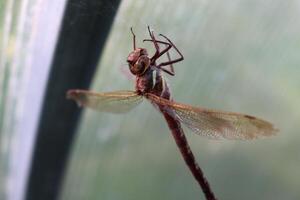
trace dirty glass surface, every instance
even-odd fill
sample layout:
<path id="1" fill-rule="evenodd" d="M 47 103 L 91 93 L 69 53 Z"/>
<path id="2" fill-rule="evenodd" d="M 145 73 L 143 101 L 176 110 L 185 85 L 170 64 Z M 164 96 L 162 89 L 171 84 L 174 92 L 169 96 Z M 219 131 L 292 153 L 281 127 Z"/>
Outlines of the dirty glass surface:
<path id="1" fill-rule="evenodd" d="M 134 80 L 129 74 L 126 63 L 127 56 L 132 49 L 132 37 L 129 30 L 132 25 L 137 37 L 137 45 L 146 47 L 153 53 L 153 47 L 148 44 L 142 43 L 142 39 L 148 38 L 147 24 L 157 33 L 162 33 L 168 36 L 184 54 L 185 60 L 175 65 L 176 77 L 166 75 L 172 88 L 174 99 L 180 102 L 217 109 L 246 113 L 266 119 L 274 123 L 281 131 L 274 137 L 249 141 L 210 140 L 194 134 L 189 130 L 185 129 L 186 134 L 197 159 L 218 198 L 224 200 L 241 199 L 245 200 L 256 199 L 278 199 L 295 200 L 300 198 L 300 175 L 299 171 L 300 161 L 299 151 L 300 147 L 299 125 L 300 113 L 299 99 L 300 75 L 299 58 L 300 42 L 300 6 L 299 1 L 270 1 L 251 0 L 217 1 L 184 1 L 164 0 L 146 1 L 128 0 L 122 2 L 115 21 L 91 89 L 95 91 L 109 91 L 134 89 Z M 61 196 L 61 200 L 92 199 L 111 200 L 120 199 L 124 200 L 145 199 L 204 199 L 203 195 L 184 163 L 163 118 L 148 102 L 144 102 L 132 111 L 126 114 L 118 115 L 85 110 L 80 124 L 67 171 Z M 98 12 L 105 17 L 105 9 Z"/>

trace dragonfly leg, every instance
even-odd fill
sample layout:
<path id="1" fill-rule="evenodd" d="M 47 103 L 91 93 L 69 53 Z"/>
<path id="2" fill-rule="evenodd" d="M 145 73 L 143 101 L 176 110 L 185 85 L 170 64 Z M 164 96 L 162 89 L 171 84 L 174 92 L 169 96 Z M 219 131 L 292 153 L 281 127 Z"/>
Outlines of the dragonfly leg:
<path id="1" fill-rule="evenodd" d="M 180 62 L 180 61 L 184 60 L 184 58 L 182 54 L 178 49 L 171 41 L 170 39 L 165 36 L 161 34 L 159 35 L 163 37 L 170 43 L 168 44 L 171 44 L 180 56 L 180 57 L 174 60 L 171 60 L 167 62 L 163 62 L 161 63 L 157 66 L 158 68 L 163 66 L 170 65 L 174 63 Z"/>
<path id="2" fill-rule="evenodd" d="M 165 36 L 161 34 L 159 35 L 163 37 L 169 42 L 159 41 L 161 40 L 155 40 L 155 42 L 151 36 L 152 39 L 146 39 L 142 41 L 151 41 L 155 44 L 160 43 L 160 44 L 164 44 L 167 46 L 163 51 L 159 52 L 159 47 L 154 56 L 150 59 L 154 61 L 156 60 L 161 56 L 166 53 L 167 53 L 168 60 L 169 61 L 160 63 L 157 67 L 160 68 L 167 73 L 171 75 L 175 75 L 174 69 L 172 64 L 175 63 L 179 62 L 183 60 L 184 60 L 184 58 L 182 54 L 178 49 L 171 41 L 170 39 L 169 39 Z M 169 51 L 171 47 L 175 47 L 174 48 L 179 55 L 180 57 L 174 60 L 171 60 L 170 56 Z M 170 65 L 170 70 L 168 70 L 161 67 L 166 66 L 168 66 L 166 65 Z"/>
<path id="3" fill-rule="evenodd" d="M 153 42 L 156 49 L 156 51 L 154 55 L 152 56 L 151 61 L 153 63 L 160 57 L 167 52 L 168 58 L 170 63 L 170 57 L 169 52 L 168 52 L 171 47 L 174 46 L 169 40 L 170 43 L 162 41 L 156 40 L 155 36 L 153 32 L 154 31 L 150 31 L 150 27 L 148 25 L 148 29 L 151 39 L 151 40 L 146 39 L 142 41 L 151 41 Z M 171 75 L 175 75 L 174 70 L 172 64 L 171 66 L 172 62 L 170 65 L 171 71 L 165 69 L 162 71 L 164 71 Z M 162 51 L 160 53 L 160 49 L 158 43 L 165 44 L 166 46 L 166 48 Z"/>
<path id="4" fill-rule="evenodd" d="M 166 42 L 161 41 L 159 40 L 155 40 L 156 43 L 165 44 L 166 46 L 166 48 L 160 52 L 159 53 L 159 49 L 158 48 L 158 53 L 156 53 L 152 56 L 151 60 L 155 61 L 156 60 L 161 56 L 167 52 L 168 52 L 168 51 L 172 46 L 172 45 Z M 144 39 L 143 42 L 146 41 L 152 41 L 154 43 L 153 39 Z"/>
<path id="5" fill-rule="evenodd" d="M 173 67 L 172 63 L 168 66 L 170 66 L 170 71 L 166 69 L 162 68 L 161 69 L 165 72 L 173 76 L 175 75 L 174 67 Z M 169 63 L 171 61 L 171 57 L 170 56 L 169 51 L 167 51 L 167 55 Z"/>
<path id="6" fill-rule="evenodd" d="M 168 50 L 169 52 L 169 50 L 172 46 L 172 45 L 166 42 L 157 40 L 155 41 L 160 44 L 165 44 L 166 46 L 167 47 L 160 52 L 158 50 L 158 54 L 155 53 L 153 57 L 151 59 L 152 63 L 153 63 L 160 57 L 164 54 L 167 53 L 169 61 L 170 61 L 170 56 Z M 152 39 L 151 39 L 144 39 L 143 42 L 148 41 L 154 42 L 153 41 Z"/>
<path id="7" fill-rule="evenodd" d="M 136 47 L 136 37 L 133 31 L 133 30 L 132 26 L 130 29 L 133 36 L 133 48 L 135 51 Z"/>
<path id="8" fill-rule="evenodd" d="M 166 48 L 162 51 L 155 57 L 154 56 L 151 58 L 155 63 L 155 59 L 156 60 L 161 56 L 166 53 L 167 53 L 168 61 L 172 61 L 171 60 L 170 56 L 169 51 L 172 46 L 170 43 L 158 40 L 155 41 L 160 44 L 165 44 L 166 46 Z M 170 75 L 174 76 L 175 74 L 175 72 L 172 64 L 170 64 L 170 70 L 169 70 L 162 68 L 161 68 L 162 70 Z M 148 41 L 154 42 L 153 41 L 152 39 L 151 39 L 144 39 L 143 42 Z"/>
<path id="9" fill-rule="evenodd" d="M 155 61 L 157 58 L 157 54 L 158 56 L 160 51 L 159 46 L 156 39 L 155 38 L 153 31 L 150 30 L 150 26 L 148 26 L 148 31 L 152 41 L 155 47 L 156 51 L 154 55 L 152 56 L 151 61 L 151 62 L 155 62 Z M 154 58 L 155 58 L 156 58 L 155 60 Z"/>

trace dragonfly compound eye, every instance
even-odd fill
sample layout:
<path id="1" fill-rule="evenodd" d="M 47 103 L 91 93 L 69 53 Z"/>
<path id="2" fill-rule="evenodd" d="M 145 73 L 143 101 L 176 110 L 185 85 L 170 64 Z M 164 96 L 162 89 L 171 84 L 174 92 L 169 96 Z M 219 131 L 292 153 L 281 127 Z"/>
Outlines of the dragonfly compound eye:
<path id="1" fill-rule="evenodd" d="M 133 65 L 129 64 L 130 70 L 134 75 L 143 75 L 148 68 L 150 64 L 150 59 L 145 55 L 141 56 L 140 56 L 136 63 Z"/>

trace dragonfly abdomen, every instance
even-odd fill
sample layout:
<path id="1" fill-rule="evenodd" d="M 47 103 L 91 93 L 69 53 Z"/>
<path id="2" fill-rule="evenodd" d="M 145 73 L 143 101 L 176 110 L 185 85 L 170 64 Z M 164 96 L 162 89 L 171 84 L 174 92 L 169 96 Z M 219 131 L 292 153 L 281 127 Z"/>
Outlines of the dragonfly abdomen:
<path id="1" fill-rule="evenodd" d="M 168 125 L 168 126 L 171 131 L 177 145 L 184 159 L 186 164 L 187 164 L 198 183 L 203 190 L 204 193 L 207 199 L 212 200 L 216 200 L 216 198 L 211 190 L 208 182 L 205 177 L 194 156 L 187 141 L 186 137 L 181 126 L 180 122 L 175 118 L 166 112 L 164 112 L 165 109 L 160 107 L 160 109 Z"/>

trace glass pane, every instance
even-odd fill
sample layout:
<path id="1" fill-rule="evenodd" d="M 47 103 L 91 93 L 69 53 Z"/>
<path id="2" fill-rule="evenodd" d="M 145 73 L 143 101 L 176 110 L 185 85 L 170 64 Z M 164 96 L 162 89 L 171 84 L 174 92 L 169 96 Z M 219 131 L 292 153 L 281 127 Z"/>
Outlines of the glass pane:
<path id="1" fill-rule="evenodd" d="M 129 0 L 122 3 L 110 35 L 91 90 L 100 91 L 109 91 L 134 89 L 134 80 L 129 74 L 126 63 L 127 56 L 132 50 L 132 36 L 129 30 L 132 25 L 137 37 L 137 46 L 143 46 L 153 53 L 153 48 L 150 44 L 142 43 L 142 39 L 148 38 L 147 25 L 151 26 L 157 34 L 162 33 L 170 38 L 186 57 L 184 61 L 174 65 L 176 77 L 165 75 L 169 80 L 175 101 L 211 108 L 246 113 L 266 119 L 274 123 L 281 131 L 275 137 L 250 141 L 214 141 L 196 135 L 185 129 L 186 134 L 197 159 L 218 198 L 223 199 L 300 199 L 300 186 L 299 173 L 300 159 L 299 155 L 300 137 L 298 133 L 300 112 L 299 101 L 300 71 L 299 64 L 300 6 L 298 1 L 262 1 L 258 0 L 210 1 L 177 1 L 172 0 L 158 1 L 143 1 Z M 61 199 L 65 200 L 86 199 L 129 199 L 194 199 L 205 198 L 184 163 L 162 116 L 146 101 L 128 114 L 116 115 L 86 110 L 79 128 L 77 140 L 72 153 Z M 98 12 L 105 17 L 105 9 Z"/>
<path id="2" fill-rule="evenodd" d="M 63 13 L 64 1 L 53 3 L 53 1 L 41 0 L 26 0 L 22 1 L 14 0 L 5 0 L 0 2 L 0 199 L 7 200 L 20 200 L 24 198 L 24 193 L 26 185 L 35 135 L 35 131 L 39 120 L 39 112 L 41 107 L 44 90 L 50 66 L 52 54 L 55 46 L 56 37 L 59 30 L 59 24 Z"/>

